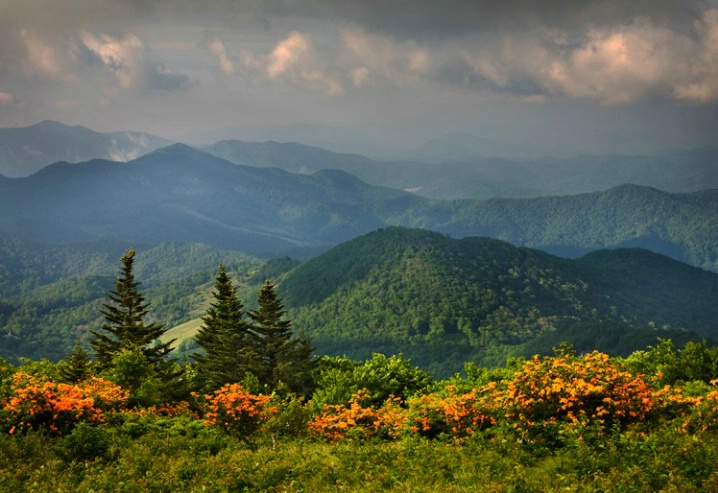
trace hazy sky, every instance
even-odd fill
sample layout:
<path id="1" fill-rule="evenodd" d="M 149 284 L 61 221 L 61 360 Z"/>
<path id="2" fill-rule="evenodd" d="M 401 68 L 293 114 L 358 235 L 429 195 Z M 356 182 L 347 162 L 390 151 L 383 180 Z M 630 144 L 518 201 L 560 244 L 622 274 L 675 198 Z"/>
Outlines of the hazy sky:
<path id="1" fill-rule="evenodd" d="M 551 150 L 636 152 L 654 148 L 718 143 L 718 0 L 501 0 L 348 0 L 0 0 L 0 127 L 26 126 L 47 119 L 87 126 L 99 131 L 139 130 L 181 140 L 272 135 L 330 139 L 350 149 L 352 140 L 395 142 L 397 148 L 420 143 L 422 139 L 457 131 Z"/>

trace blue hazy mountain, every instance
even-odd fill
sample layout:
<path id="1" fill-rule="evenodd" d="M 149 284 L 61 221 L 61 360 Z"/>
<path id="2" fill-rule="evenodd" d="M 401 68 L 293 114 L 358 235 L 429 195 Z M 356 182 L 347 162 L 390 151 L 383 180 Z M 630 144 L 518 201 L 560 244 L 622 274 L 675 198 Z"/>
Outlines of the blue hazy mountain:
<path id="1" fill-rule="evenodd" d="M 27 176 L 50 164 L 58 161 L 79 162 L 96 158 L 123 161 L 131 160 L 153 150 L 169 145 L 171 141 L 140 132 L 99 133 L 81 126 L 70 126 L 52 121 L 44 121 L 35 125 L 19 128 L 0 128 L 0 174 L 9 177 L 22 177 Z"/>

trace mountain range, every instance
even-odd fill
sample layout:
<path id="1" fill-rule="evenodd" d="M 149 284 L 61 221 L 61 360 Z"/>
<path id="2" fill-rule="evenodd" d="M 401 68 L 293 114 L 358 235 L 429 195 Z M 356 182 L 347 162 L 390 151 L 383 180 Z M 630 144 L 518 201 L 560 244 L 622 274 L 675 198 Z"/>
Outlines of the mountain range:
<path id="1" fill-rule="evenodd" d="M 437 375 L 450 376 L 469 360 L 484 365 L 503 365 L 506 357 L 547 353 L 562 341 L 569 341 L 580 351 L 601 350 L 620 356 L 656 343 L 658 337 L 673 339 L 679 345 L 688 340 L 718 339 L 718 304 L 718 275 L 642 249 L 600 250 L 573 260 L 483 237 L 454 238 L 428 230 L 388 227 L 355 238 L 301 263 L 285 258 L 266 261 L 200 244 L 165 244 L 138 248 L 136 275 L 149 302 L 151 319 L 171 327 L 166 338 L 175 339 L 181 356 L 193 348 L 191 340 L 210 302 L 214 275 L 220 262 L 226 265 L 248 310 L 255 306 L 258 287 L 268 278 L 277 282 L 279 294 L 296 329 L 307 333 L 319 354 L 344 354 L 357 359 L 368 358 L 372 352 L 401 353 Z M 5 329 L 0 336 L 0 356 L 16 361 L 16 357 L 63 359 L 77 340 L 86 338 L 89 330 L 103 323 L 98 309 L 112 287 L 118 257 L 126 245 L 116 240 L 83 245 L 51 246 L 16 240 L 0 240 L 0 325 Z"/>
<path id="2" fill-rule="evenodd" d="M 548 353 L 563 340 L 572 343 L 579 352 L 599 349 L 615 354 L 626 354 L 656 343 L 658 337 L 682 340 L 718 337 L 718 306 L 713 302 L 718 296 L 718 275 L 642 249 L 599 250 L 577 259 L 567 259 L 485 237 L 452 238 L 432 231 L 391 227 L 369 233 L 343 243 L 296 266 L 287 263 L 288 271 L 274 274 L 280 296 L 285 301 L 289 318 L 310 337 L 320 354 L 345 354 L 355 359 L 369 358 L 372 352 L 403 353 L 424 368 L 447 376 L 459 371 L 466 360 L 486 365 L 503 365 L 506 355 L 529 356 L 537 352 Z M 200 323 L 192 323 L 171 330 L 166 337 L 190 338 Z"/>
<path id="3" fill-rule="evenodd" d="M 567 196 L 526 199 L 432 200 L 409 192 L 368 184 L 343 170 L 323 169 L 311 174 L 291 173 L 281 169 L 238 165 L 182 144 L 174 144 L 125 163 L 97 159 L 78 164 L 55 163 L 26 178 L 0 179 L 0 235 L 50 243 L 92 241 L 112 236 L 127 242 L 152 245 L 164 242 L 199 242 L 267 257 L 290 254 L 304 258 L 364 233 L 386 226 L 420 227 L 456 236 L 486 236 L 567 256 L 577 256 L 599 248 L 642 247 L 706 269 L 718 270 L 718 189 L 687 193 L 670 193 L 644 186 L 624 185 L 597 192 Z"/>
<path id="4" fill-rule="evenodd" d="M 527 198 L 541 196 L 568 195 L 598 191 L 627 183 L 649 186 L 671 192 L 689 192 L 718 187 L 718 146 L 708 146 L 700 148 L 669 150 L 648 155 L 605 154 L 554 158 L 534 155 L 501 143 L 464 133 L 454 133 L 427 140 L 413 152 L 398 154 L 390 161 L 379 161 L 355 154 L 338 153 L 294 142 L 244 142 L 237 140 L 222 140 L 210 145 L 196 146 L 200 150 L 237 164 L 258 167 L 278 167 L 294 173 L 310 174 L 323 169 L 336 169 L 346 171 L 367 183 L 411 191 L 428 198 L 447 199 Z M 135 132 L 98 133 L 86 128 L 46 121 L 29 127 L 0 129 L 0 174 L 9 177 L 25 177 L 54 162 L 79 162 L 95 159 L 129 161 L 172 142 L 148 134 Z"/>
<path id="5" fill-rule="evenodd" d="M 12 128 L 0 128 L 0 174 L 9 177 L 25 177 L 52 163 L 60 161 L 79 162 L 97 158 L 118 161 L 125 161 L 133 159 L 153 150 L 169 145 L 173 142 L 145 133 L 132 131 L 109 133 L 99 133 L 82 126 L 70 126 L 51 121 L 44 121 L 28 127 Z"/>
<path id="6" fill-rule="evenodd" d="M 140 264 L 158 320 L 173 325 L 197 318 L 206 304 L 216 263 L 231 263 L 246 295 L 267 277 L 278 279 L 292 318 L 313 337 L 321 353 L 367 357 L 372 351 L 403 352 L 440 374 L 452 373 L 465 359 L 499 365 L 506 356 L 547 349 L 564 338 L 576 341 L 581 348 L 637 349 L 653 342 L 658 335 L 676 338 L 717 337 L 715 302 L 718 265 L 718 189 L 716 148 L 677 150 L 654 156 L 597 156 L 556 159 L 481 155 L 461 135 L 440 144 L 458 146 L 451 162 L 410 161 L 379 162 L 356 154 L 340 154 L 296 143 L 221 141 L 209 146 L 191 147 L 136 133 L 99 134 L 87 129 L 46 122 L 24 129 L 0 129 L 0 327 L 5 328 L 0 354 L 63 357 L 76 339 L 98 323 L 97 305 L 110 287 L 115 260 L 130 246 L 148 254 L 148 261 Z M 261 266 L 264 258 L 293 256 Z"/>

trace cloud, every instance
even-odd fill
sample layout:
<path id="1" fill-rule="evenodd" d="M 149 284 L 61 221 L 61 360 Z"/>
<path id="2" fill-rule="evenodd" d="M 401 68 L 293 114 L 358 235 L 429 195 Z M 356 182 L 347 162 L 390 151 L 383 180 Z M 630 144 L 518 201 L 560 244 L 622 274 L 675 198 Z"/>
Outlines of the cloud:
<path id="1" fill-rule="evenodd" d="M 60 49 L 49 42 L 43 39 L 31 30 L 21 29 L 18 34 L 24 48 L 24 58 L 22 63 L 25 73 L 32 75 L 39 75 L 57 79 L 69 77 L 65 69 L 67 61 Z"/>
<path id="2" fill-rule="evenodd" d="M 698 103 L 718 101 L 718 9 L 715 0 L 582 0 L 505 1 L 483 0 L 396 0 L 391 2 L 307 0 L 300 2 L 281 0 L 214 0 L 209 5 L 191 0 L 116 1 L 106 0 L 64 0 L 60 3 L 26 0 L 22 2 L 0 2 L 0 68 L 5 90 L 29 100 L 17 87 L 26 79 L 79 83 L 108 97 L 121 92 L 182 91 L 219 82 L 206 75 L 208 58 L 225 86 L 227 81 L 246 79 L 254 89 L 268 92 L 290 87 L 329 94 L 375 94 L 384 90 L 418 88 L 438 94 L 453 92 L 506 95 L 537 103 L 558 98 L 589 100 L 612 105 L 659 99 Z M 17 86 L 6 85 L 7 73 L 16 78 Z"/>
<path id="3" fill-rule="evenodd" d="M 130 34 L 122 37 L 115 37 L 103 34 L 99 35 L 84 31 L 80 36 L 81 44 L 79 52 L 83 54 L 81 57 L 89 68 L 99 67 L 106 76 L 106 89 L 108 93 L 114 93 L 120 90 L 140 89 L 145 90 L 173 91 L 186 89 L 190 82 L 188 76 L 168 69 L 164 63 L 149 60 L 146 55 L 147 48 L 145 44 L 138 36 Z"/>
<path id="4" fill-rule="evenodd" d="M 226 48 L 223 42 L 219 38 L 214 38 L 209 42 L 207 47 L 210 53 L 216 57 L 221 71 L 229 76 L 235 72 L 234 64 L 229 56 Z"/>
<path id="5" fill-rule="evenodd" d="M 700 46 L 693 61 L 687 69 L 688 78 L 675 86 L 675 94 L 677 98 L 701 102 L 706 102 L 718 100 L 718 9 L 710 9 L 704 13 L 701 19 L 695 22 L 695 26 L 700 38 Z"/>
<path id="6" fill-rule="evenodd" d="M 266 68 L 267 74 L 271 79 L 276 78 L 285 74 L 294 66 L 300 63 L 302 58 L 308 52 L 308 43 L 306 37 L 300 33 L 295 31 L 289 34 L 287 38 L 278 43 L 268 58 L 268 63 Z"/>
<path id="7" fill-rule="evenodd" d="M 241 50 L 239 58 L 244 68 L 241 75 L 250 79 L 260 85 L 273 84 L 277 85 L 288 84 L 292 86 L 322 91 L 330 95 L 340 94 L 344 92 L 344 84 L 341 79 L 336 73 L 338 67 L 333 64 L 333 58 L 326 53 L 319 50 L 304 33 L 292 31 L 285 38 L 274 44 L 271 50 L 266 55 L 245 49 Z"/>
<path id="8" fill-rule="evenodd" d="M 5 92 L 0 91 L 0 105 L 11 105 L 15 103 L 16 102 L 15 98 L 12 94 Z"/>

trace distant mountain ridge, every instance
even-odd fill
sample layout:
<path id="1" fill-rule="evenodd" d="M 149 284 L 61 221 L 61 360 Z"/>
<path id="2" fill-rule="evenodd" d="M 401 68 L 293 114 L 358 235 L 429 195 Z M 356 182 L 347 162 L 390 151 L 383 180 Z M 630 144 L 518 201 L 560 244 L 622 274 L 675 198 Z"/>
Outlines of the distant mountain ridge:
<path id="1" fill-rule="evenodd" d="M 615 155 L 579 156 L 568 158 L 524 158 L 492 155 L 487 148 L 486 154 L 454 152 L 441 146 L 427 153 L 428 162 L 421 162 L 421 155 L 413 155 L 411 160 L 384 162 L 376 161 L 354 154 L 335 153 L 319 148 L 293 143 L 264 142 L 260 143 L 226 140 L 201 149 L 237 164 L 266 167 L 278 167 L 294 173 L 311 173 L 321 169 L 334 168 L 348 172 L 368 183 L 411 191 L 428 198 L 449 199 L 526 198 L 594 192 L 628 183 L 648 186 L 675 193 L 691 192 L 709 188 L 718 188 L 718 146 L 710 146 L 694 149 L 679 150 L 645 156 Z M 445 157 L 437 163 L 442 152 Z"/>
<path id="2" fill-rule="evenodd" d="M 99 133 L 81 126 L 70 126 L 48 120 L 28 127 L 18 128 L 0 128 L 0 175 L 13 178 L 29 176 L 46 166 L 58 161 L 79 162 L 95 159 L 105 159 L 117 161 L 127 161 L 159 148 L 169 145 L 171 141 L 141 132 L 131 132 Z"/>
<path id="3" fill-rule="evenodd" d="M 220 248 L 236 249 L 257 255 L 309 255 L 386 225 L 427 228 L 457 237 L 486 236 L 567 256 L 577 256 L 600 248 L 643 247 L 705 269 L 718 270 L 718 189 L 679 195 L 636 185 L 622 185 L 601 192 L 542 198 L 439 201 L 394 189 L 371 185 L 342 170 L 324 169 L 310 175 L 290 173 L 278 168 L 261 168 L 237 165 L 182 144 L 175 144 L 123 164 L 100 159 L 78 164 L 56 163 L 27 178 L 0 180 L 0 235 L 51 243 L 95 240 L 109 236 L 149 245 L 164 242 L 204 242 Z"/>
<path id="4" fill-rule="evenodd" d="M 211 145 L 196 147 L 200 150 L 240 165 L 284 169 L 293 173 L 310 174 L 323 169 L 337 169 L 353 174 L 366 183 L 410 191 L 428 198 L 453 199 L 525 198 L 595 192 L 627 183 L 649 186 L 674 193 L 683 193 L 718 187 L 718 146 L 671 150 L 648 155 L 595 155 L 553 158 L 535 156 L 524 150 L 499 142 L 464 133 L 454 133 L 431 139 L 411 153 L 399 154 L 393 161 L 377 161 L 357 154 L 339 153 L 295 142 L 221 140 Z M 96 159 L 128 161 L 170 144 L 170 141 L 139 132 L 98 133 L 86 128 L 46 121 L 29 127 L 0 129 L 0 175 L 11 177 L 27 176 L 56 161 L 81 162 Z"/>

